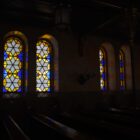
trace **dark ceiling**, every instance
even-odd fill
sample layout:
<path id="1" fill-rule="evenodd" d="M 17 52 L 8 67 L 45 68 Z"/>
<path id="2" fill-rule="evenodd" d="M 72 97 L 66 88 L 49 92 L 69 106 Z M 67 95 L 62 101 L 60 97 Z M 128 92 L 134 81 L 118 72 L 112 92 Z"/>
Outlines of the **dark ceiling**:
<path id="1" fill-rule="evenodd" d="M 13 22 L 19 24 L 29 24 L 33 26 L 35 25 L 43 27 L 43 26 L 47 26 L 51 28 L 55 26 L 56 10 L 57 9 L 62 8 L 62 7 L 69 10 L 70 16 L 70 26 L 72 30 L 78 33 L 83 34 L 95 34 L 99 35 L 112 37 L 127 40 L 134 35 L 134 39 L 138 39 L 140 35 L 140 13 L 139 15 L 140 8 L 140 4 L 139 0 L 138 1 L 130 0 L 3 0 L 1 1 L 0 10 L 1 20 Z"/>

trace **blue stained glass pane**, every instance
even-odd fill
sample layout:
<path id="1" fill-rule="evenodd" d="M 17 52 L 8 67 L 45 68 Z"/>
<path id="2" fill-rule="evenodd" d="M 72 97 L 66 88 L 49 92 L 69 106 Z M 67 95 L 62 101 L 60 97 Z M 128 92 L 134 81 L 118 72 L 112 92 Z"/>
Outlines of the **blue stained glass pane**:
<path id="1" fill-rule="evenodd" d="M 48 54 L 47 58 L 49 61 L 51 57 L 50 54 Z"/>
<path id="2" fill-rule="evenodd" d="M 104 67 L 105 66 L 105 62 L 102 58 L 101 63 Z"/>
<path id="3" fill-rule="evenodd" d="M 48 90 L 49 93 L 51 91 L 49 87 Z"/>
<path id="4" fill-rule="evenodd" d="M 3 92 L 7 92 L 7 91 L 3 86 Z"/>
<path id="5" fill-rule="evenodd" d="M 102 77 L 104 81 L 105 79 L 105 73 L 102 73 Z"/>
<path id="6" fill-rule="evenodd" d="M 120 63 L 120 67 L 124 67 L 124 64 L 122 63 Z"/>
<path id="7" fill-rule="evenodd" d="M 4 69 L 5 72 L 3 73 L 4 79 L 7 75 L 7 73 Z"/>
<path id="8" fill-rule="evenodd" d="M 7 56 L 4 55 L 4 60 L 6 60 Z"/>
<path id="9" fill-rule="evenodd" d="M 7 72 L 4 68 L 3 73 L 7 73 Z"/>
<path id="10" fill-rule="evenodd" d="M 4 55 L 9 55 L 5 52 L 7 51 L 4 51 Z"/>
<path id="11" fill-rule="evenodd" d="M 21 92 L 21 86 L 17 91 L 17 92 Z"/>
<path id="12" fill-rule="evenodd" d="M 4 52 L 4 59 L 5 61 L 8 56 L 6 52 Z"/>
<path id="13" fill-rule="evenodd" d="M 18 75 L 21 79 L 22 75 L 22 73 L 21 69 L 18 73 Z"/>
<path id="14" fill-rule="evenodd" d="M 18 56 L 21 62 L 22 60 L 23 62 L 23 53 L 21 52 Z"/>
<path id="15" fill-rule="evenodd" d="M 123 90 L 126 88 L 123 86 L 121 86 L 120 89 Z"/>
<path id="16" fill-rule="evenodd" d="M 51 58 L 49 57 L 47 57 L 47 61 L 50 63 L 51 62 Z"/>
<path id="17" fill-rule="evenodd" d="M 124 76 L 121 72 L 120 76 L 120 80 L 123 80 L 124 78 Z"/>
<path id="18" fill-rule="evenodd" d="M 106 90 L 105 85 L 103 88 L 102 86 L 102 91 L 105 91 Z"/>
<path id="19" fill-rule="evenodd" d="M 49 58 L 48 60 L 49 64 L 51 61 Z"/>
<path id="20" fill-rule="evenodd" d="M 49 80 L 50 78 L 50 71 L 48 71 L 47 76 Z"/>

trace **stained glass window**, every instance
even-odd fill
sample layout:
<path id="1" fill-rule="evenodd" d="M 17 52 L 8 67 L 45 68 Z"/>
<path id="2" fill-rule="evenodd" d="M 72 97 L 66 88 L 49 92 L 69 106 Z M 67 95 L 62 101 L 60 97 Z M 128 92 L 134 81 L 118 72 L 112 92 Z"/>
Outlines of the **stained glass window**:
<path id="1" fill-rule="evenodd" d="M 119 53 L 119 57 L 120 71 L 120 89 L 123 90 L 125 89 L 125 65 L 124 54 L 122 50 L 121 49 Z"/>
<path id="2" fill-rule="evenodd" d="M 50 90 L 51 74 L 50 76 L 51 72 L 51 67 L 50 69 L 51 61 L 51 48 L 49 43 L 47 42 L 49 41 L 43 40 L 39 40 L 36 45 L 36 50 L 37 48 L 36 53 L 36 91 L 41 92 L 50 92 L 51 88 Z"/>
<path id="3" fill-rule="evenodd" d="M 106 66 L 106 58 L 105 51 L 102 49 L 99 50 L 99 54 L 100 68 L 100 87 L 102 91 L 105 91 L 107 87 L 107 79 Z"/>
<path id="4" fill-rule="evenodd" d="M 4 45 L 4 61 L 3 78 L 3 92 L 22 92 L 22 85 L 21 87 L 23 73 L 22 72 L 23 55 L 23 50 L 22 52 L 23 47 L 22 43 L 20 39 L 16 37 L 11 37 L 7 39 Z"/>

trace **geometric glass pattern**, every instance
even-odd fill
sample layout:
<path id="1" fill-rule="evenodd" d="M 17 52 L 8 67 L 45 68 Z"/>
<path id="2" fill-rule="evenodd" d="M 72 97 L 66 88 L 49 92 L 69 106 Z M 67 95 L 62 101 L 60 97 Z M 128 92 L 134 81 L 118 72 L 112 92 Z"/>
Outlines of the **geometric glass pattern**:
<path id="1" fill-rule="evenodd" d="M 99 50 L 99 54 L 100 68 L 100 87 L 102 91 L 105 91 L 107 88 L 107 76 L 106 63 L 106 58 L 105 51 L 102 49 Z"/>
<path id="2" fill-rule="evenodd" d="M 3 92 L 22 92 L 22 88 L 21 85 L 23 73 L 22 74 L 23 69 L 22 71 L 23 55 L 23 50 L 22 52 L 23 47 L 21 41 L 16 37 L 11 37 L 7 39 L 4 45 L 4 59 L 3 76 Z"/>
<path id="3" fill-rule="evenodd" d="M 120 71 L 120 90 L 125 90 L 125 65 L 124 54 L 122 50 L 120 50 L 119 53 L 119 61 L 120 69 L 119 67 Z"/>
<path id="4" fill-rule="evenodd" d="M 39 40 L 36 45 L 36 91 L 39 92 L 50 92 L 51 89 L 50 88 L 51 71 L 50 67 L 51 57 L 51 48 L 49 43 L 44 39 L 45 40 Z"/>

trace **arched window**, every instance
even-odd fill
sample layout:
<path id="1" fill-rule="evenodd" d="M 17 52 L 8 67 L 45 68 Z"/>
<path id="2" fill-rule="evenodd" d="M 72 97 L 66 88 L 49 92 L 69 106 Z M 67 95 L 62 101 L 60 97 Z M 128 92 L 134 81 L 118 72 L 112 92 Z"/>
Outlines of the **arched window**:
<path id="1" fill-rule="evenodd" d="M 125 45 L 121 46 L 119 53 L 119 63 L 120 65 L 119 70 L 120 78 L 119 76 L 120 80 L 119 78 L 120 86 L 120 90 L 132 90 L 132 76 L 131 61 L 131 54 L 130 49 L 128 45 Z"/>
<path id="2" fill-rule="evenodd" d="M 107 88 L 107 68 L 106 63 L 107 65 L 106 58 L 106 54 L 103 48 L 102 47 L 99 51 L 99 55 L 100 67 L 100 87 L 102 91 L 105 91 Z"/>
<path id="3" fill-rule="evenodd" d="M 125 85 L 126 87 L 125 83 L 126 85 L 125 80 L 125 58 L 124 54 L 122 50 L 120 50 L 119 53 L 119 61 L 120 69 L 119 67 L 120 71 L 120 90 L 125 90 Z"/>
<path id="4" fill-rule="evenodd" d="M 47 93 L 58 92 L 59 90 L 59 70 L 58 59 L 59 61 L 58 54 L 58 45 L 57 41 L 52 35 L 46 34 L 42 36 L 41 36 L 38 41 L 36 45 L 36 91 L 42 93 L 40 92 Z M 41 95 L 40 93 L 39 95 Z M 44 97 L 44 94 L 43 95 Z"/>
<path id="5" fill-rule="evenodd" d="M 115 57 L 114 48 L 110 42 L 105 42 L 100 45 L 99 54 L 100 60 L 99 58 L 100 62 L 100 87 L 102 91 L 108 90 L 109 91 L 115 91 L 116 89 L 116 70 Z"/>
<path id="6" fill-rule="evenodd" d="M 50 92 L 51 90 L 51 86 L 52 72 L 51 74 L 52 68 L 51 64 L 52 58 L 52 47 L 50 43 L 45 39 L 41 39 L 37 42 L 36 47 L 36 91 L 39 92 Z"/>
<path id="7" fill-rule="evenodd" d="M 5 36 L 4 47 L 4 59 L 3 76 L 3 92 L 8 93 L 17 93 L 24 92 L 27 86 L 27 84 L 25 81 L 27 74 L 27 70 L 26 59 L 25 50 L 26 52 L 25 46 L 26 46 L 24 41 L 23 38 L 25 39 L 24 35 L 21 32 L 15 31 L 8 33 L 6 37 Z"/>

